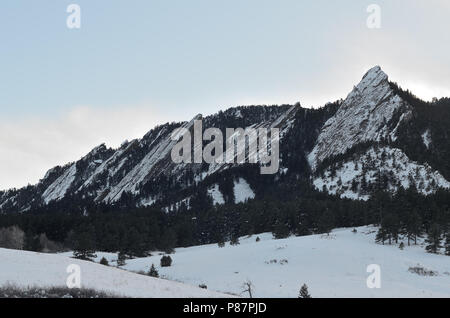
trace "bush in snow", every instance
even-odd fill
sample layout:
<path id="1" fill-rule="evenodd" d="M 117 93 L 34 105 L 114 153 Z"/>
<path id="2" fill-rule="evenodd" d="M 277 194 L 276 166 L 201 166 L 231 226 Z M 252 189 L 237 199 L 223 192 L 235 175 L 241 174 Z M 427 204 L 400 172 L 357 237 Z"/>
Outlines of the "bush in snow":
<path id="1" fill-rule="evenodd" d="M 159 278 L 159 274 L 154 265 L 155 264 L 152 264 L 150 269 L 148 275 L 152 277 Z"/>
<path id="2" fill-rule="evenodd" d="M 117 264 L 118 268 L 119 267 L 126 265 L 126 256 L 124 252 L 120 251 L 118 255 Z"/>
<path id="3" fill-rule="evenodd" d="M 172 258 L 169 256 L 163 256 L 160 261 L 161 265 L 161 267 L 170 267 L 172 264 Z"/>
<path id="4" fill-rule="evenodd" d="M 311 295 L 309 294 L 308 287 L 305 283 L 301 288 L 299 293 L 299 297 L 297 298 L 311 298 Z"/>
<path id="5" fill-rule="evenodd" d="M 238 245 L 240 244 L 239 239 L 240 238 L 236 235 L 233 235 L 230 242 L 230 245 Z"/>
<path id="6" fill-rule="evenodd" d="M 102 257 L 101 261 L 100 259 L 100 264 L 102 265 L 109 266 L 109 263 L 105 257 Z"/>
<path id="7" fill-rule="evenodd" d="M 420 266 L 416 266 L 414 267 L 410 267 L 408 270 L 409 272 L 417 274 L 421 276 L 438 276 L 438 273 L 434 271 L 423 268 L 425 267 Z"/>

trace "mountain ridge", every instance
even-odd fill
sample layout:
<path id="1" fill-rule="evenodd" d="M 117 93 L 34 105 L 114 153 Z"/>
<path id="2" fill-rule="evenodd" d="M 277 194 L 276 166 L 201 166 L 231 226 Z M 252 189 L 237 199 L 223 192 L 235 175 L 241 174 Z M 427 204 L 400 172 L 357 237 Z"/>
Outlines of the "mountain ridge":
<path id="1" fill-rule="evenodd" d="M 275 188 L 286 178 L 293 182 L 303 179 L 317 190 L 345 198 L 358 199 L 367 199 L 375 186 L 379 186 L 381 178 L 386 179 L 384 190 L 396 192 L 400 186 L 414 187 L 426 195 L 440 188 L 449 188 L 447 167 L 444 159 L 434 160 L 435 152 L 444 154 L 449 151 L 450 145 L 437 136 L 436 129 L 445 129 L 445 123 L 450 124 L 450 118 L 443 116 L 442 123 L 437 128 L 421 121 L 420 116 L 424 111 L 413 98 L 392 83 L 379 65 L 367 72 L 345 99 L 318 109 L 307 109 L 297 105 L 267 106 L 251 106 L 231 108 L 206 117 L 198 115 L 190 121 L 160 125 L 152 129 L 141 138 L 125 142 L 117 149 L 108 148 L 104 143 L 96 147 L 80 160 L 50 169 L 36 185 L 0 192 L 0 212 L 23 212 L 64 200 L 86 204 L 116 204 L 123 201 L 132 206 L 161 204 L 161 207 L 187 205 L 196 197 L 213 199 L 222 196 L 233 202 L 232 188 L 244 181 L 250 190 L 247 199 L 262 198 L 269 190 L 262 188 L 263 179 L 254 175 L 252 165 L 222 164 L 175 164 L 169 159 L 170 152 L 176 141 L 171 140 L 170 135 L 174 129 L 182 127 L 192 131 L 193 120 L 203 118 L 204 128 L 216 127 L 220 129 L 241 127 L 280 128 L 280 171 L 266 183 Z M 346 175 L 353 174 L 356 179 L 343 182 L 342 177 L 336 176 L 336 170 Z M 403 173 L 412 167 L 418 171 Z M 433 180 L 429 184 L 423 185 L 424 180 Z M 390 162 L 394 157 L 402 163 Z M 230 174 L 235 181 L 227 181 Z M 432 113 L 435 108 L 431 107 L 427 110 Z M 351 165 L 354 172 L 347 171 Z M 441 149 L 436 150 L 437 143 Z M 223 192 L 232 191 L 229 195 Z"/>

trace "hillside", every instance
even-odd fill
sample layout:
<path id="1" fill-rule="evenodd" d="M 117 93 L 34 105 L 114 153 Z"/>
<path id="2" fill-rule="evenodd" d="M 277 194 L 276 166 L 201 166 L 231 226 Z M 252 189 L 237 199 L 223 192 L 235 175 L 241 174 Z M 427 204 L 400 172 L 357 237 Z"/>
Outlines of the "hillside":
<path id="1" fill-rule="evenodd" d="M 160 274 L 167 278 L 194 285 L 205 284 L 211 289 L 231 292 L 239 294 L 243 291 L 242 284 L 249 279 L 254 284 L 254 297 L 281 297 L 296 298 L 301 286 L 306 282 L 313 297 L 450 297 L 450 256 L 427 254 L 421 246 L 406 246 L 403 251 L 396 246 L 381 245 L 374 242 L 376 227 L 359 227 L 356 234 L 350 229 L 338 229 L 329 235 L 316 235 L 275 240 L 270 233 L 241 238 L 240 245 L 230 246 L 228 242 L 224 248 L 219 248 L 217 244 L 176 249 L 176 253 L 172 255 L 173 265 L 167 268 L 159 268 L 159 256 L 129 260 L 124 268 L 135 271 L 148 270 L 153 262 Z M 381 268 L 381 289 L 367 289 L 366 280 L 369 275 L 366 271 L 369 264 L 379 264 Z M 417 266 L 436 272 L 436 276 L 423 276 L 410 272 L 408 268 Z M 99 257 L 104 256 L 112 262 L 117 258 L 115 254 L 99 253 Z M 262 240 L 256 243 L 256 237 Z"/>
<path id="2" fill-rule="evenodd" d="M 76 260 L 62 255 L 46 254 L 4 249 L 0 249 L 0 286 L 11 284 L 21 287 L 65 287 L 68 275 L 65 271 L 70 264 L 78 264 L 81 268 L 81 283 L 82 287 L 111 293 L 120 296 L 140 298 L 190 298 L 229 297 L 229 295 L 214 292 L 176 282 L 144 276 L 115 268 L 101 265 L 91 262 Z"/>

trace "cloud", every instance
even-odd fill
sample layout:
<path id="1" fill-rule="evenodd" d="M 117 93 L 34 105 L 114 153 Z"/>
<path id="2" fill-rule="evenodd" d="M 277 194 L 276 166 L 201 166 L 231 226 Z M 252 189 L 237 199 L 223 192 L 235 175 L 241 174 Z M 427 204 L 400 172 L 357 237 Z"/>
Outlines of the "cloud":
<path id="1" fill-rule="evenodd" d="M 155 125 L 174 120 L 169 114 L 165 114 L 144 103 L 130 107 L 103 107 L 77 106 L 62 114 L 51 118 L 45 118 L 0 119 L 0 189 L 7 189 L 37 183 L 45 174 L 47 170 L 55 166 L 78 160 L 96 146 L 104 142 L 111 147 L 118 147 L 123 141 L 141 137 Z"/>

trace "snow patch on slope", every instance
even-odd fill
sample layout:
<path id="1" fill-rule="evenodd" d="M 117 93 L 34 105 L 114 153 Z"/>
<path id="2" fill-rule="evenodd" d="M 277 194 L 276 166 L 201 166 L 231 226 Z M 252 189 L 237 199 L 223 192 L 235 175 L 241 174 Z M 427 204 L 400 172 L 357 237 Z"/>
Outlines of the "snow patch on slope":
<path id="1" fill-rule="evenodd" d="M 324 171 L 322 175 L 313 180 L 314 186 L 320 191 L 326 190 L 329 194 L 338 195 L 342 198 L 358 199 L 365 200 L 369 199 L 369 189 L 376 184 L 378 178 L 382 177 L 382 182 L 386 182 L 389 190 L 395 193 L 401 186 L 405 189 L 415 186 L 421 194 L 428 195 L 433 193 L 439 188 L 450 189 L 450 183 L 439 172 L 435 171 L 427 164 L 422 165 L 409 159 L 400 149 L 387 147 L 383 147 L 376 150 L 371 148 L 356 160 L 350 160 L 337 165 L 337 167 L 331 167 Z M 362 189 L 362 184 L 366 184 L 368 189 Z"/>
<path id="2" fill-rule="evenodd" d="M 214 186 L 210 187 L 207 191 L 209 196 L 213 199 L 213 205 L 221 205 L 225 204 L 225 201 L 223 196 L 219 189 L 219 185 L 218 184 L 214 184 Z"/>
<path id="3" fill-rule="evenodd" d="M 249 200 L 250 199 L 254 199 L 255 195 L 253 191 L 250 186 L 244 178 L 239 178 L 239 180 L 238 181 L 234 181 L 234 185 L 233 192 L 234 190 L 235 203 L 243 203 Z"/>
<path id="4" fill-rule="evenodd" d="M 422 138 L 423 142 L 427 149 L 429 149 L 430 145 L 432 141 L 431 138 L 431 134 L 429 129 L 427 130 L 422 134 Z"/>

